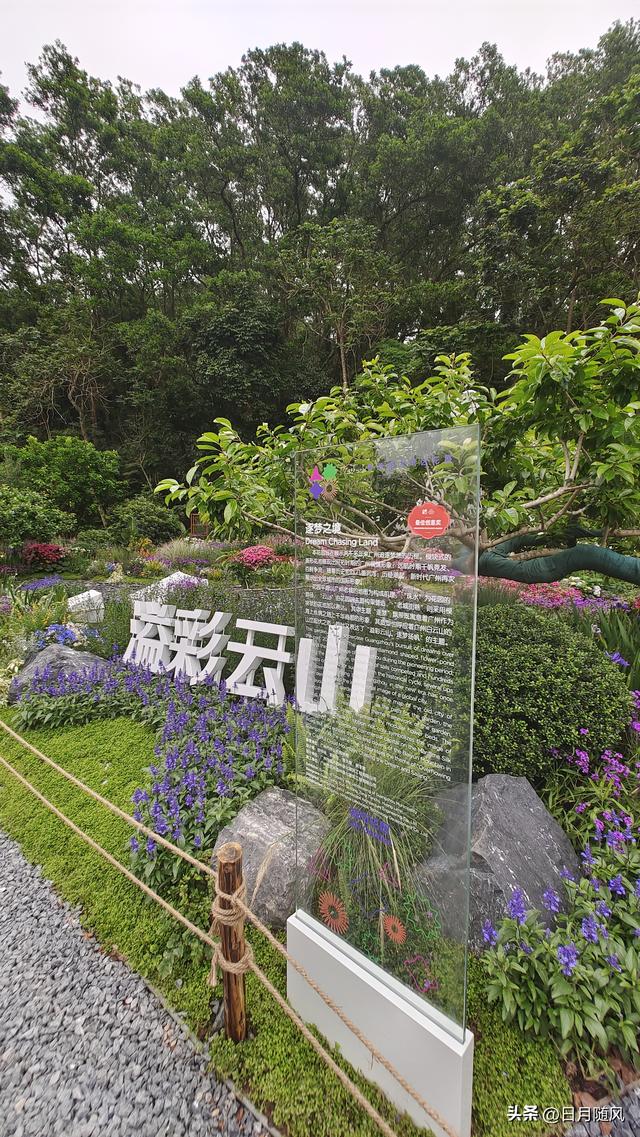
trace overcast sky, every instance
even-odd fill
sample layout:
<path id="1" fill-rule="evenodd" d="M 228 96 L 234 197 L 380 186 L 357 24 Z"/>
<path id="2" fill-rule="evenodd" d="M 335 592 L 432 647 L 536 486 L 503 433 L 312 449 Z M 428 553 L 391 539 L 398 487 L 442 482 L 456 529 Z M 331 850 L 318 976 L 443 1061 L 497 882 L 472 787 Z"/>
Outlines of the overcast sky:
<path id="1" fill-rule="evenodd" d="M 640 14 L 638 0 L 0 0 L 0 69 L 3 81 L 15 96 L 25 87 L 25 61 L 34 61 L 44 44 L 60 38 L 91 74 L 104 78 L 128 77 L 145 89 L 158 86 L 174 95 L 195 73 L 204 79 L 230 65 L 237 65 L 247 48 L 300 40 L 306 47 L 323 49 L 332 62 L 346 55 L 360 74 L 399 64 L 418 63 L 429 74 L 446 74 L 457 56 L 470 56 L 484 40 L 497 42 L 507 60 L 540 71 L 551 53 L 593 45 L 612 22 Z"/>

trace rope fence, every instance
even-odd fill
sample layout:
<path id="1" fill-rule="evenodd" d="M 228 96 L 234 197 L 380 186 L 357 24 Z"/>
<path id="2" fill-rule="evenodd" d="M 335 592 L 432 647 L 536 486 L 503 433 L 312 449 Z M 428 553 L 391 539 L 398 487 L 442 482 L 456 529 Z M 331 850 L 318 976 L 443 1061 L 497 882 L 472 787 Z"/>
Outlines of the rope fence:
<path id="1" fill-rule="evenodd" d="M 420 1108 L 450 1137 L 459 1137 L 443 1117 L 413 1088 L 393 1065 L 360 1030 L 333 999 L 322 990 L 300 963 L 291 956 L 267 926 L 263 924 L 246 903 L 246 888 L 240 877 L 238 886 L 229 891 L 221 888 L 220 871 L 226 853 L 238 849 L 240 874 L 242 861 L 240 846 L 225 845 L 217 852 L 218 864 L 217 870 L 170 842 L 84 783 L 35 747 L 0 719 L 1 729 L 16 742 L 79 789 L 124 821 L 213 880 L 215 890 L 211 910 L 212 922 L 208 933 L 197 926 L 124 865 L 67 816 L 0 754 L 0 765 L 77 836 L 141 891 L 212 950 L 210 983 L 216 986 L 218 966 L 225 981 L 225 1023 L 228 1023 L 228 994 L 235 981 L 243 982 L 245 973 L 251 970 L 309 1044 L 369 1117 L 386 1137 L 398 1137 L 397 1133 L 380 1114 L 293 1009 L 256 962 L 250 945 L 244 938 L 244 921 L 249 920 L 272 946 L 296 971 L 369 1052 L 374 1060 L 383 1066 Z M 230 950 L 225 933 L 229 933 L 235 947 Z M 232 852 L 230 860 L 238 863 L 237 855 Z"/>

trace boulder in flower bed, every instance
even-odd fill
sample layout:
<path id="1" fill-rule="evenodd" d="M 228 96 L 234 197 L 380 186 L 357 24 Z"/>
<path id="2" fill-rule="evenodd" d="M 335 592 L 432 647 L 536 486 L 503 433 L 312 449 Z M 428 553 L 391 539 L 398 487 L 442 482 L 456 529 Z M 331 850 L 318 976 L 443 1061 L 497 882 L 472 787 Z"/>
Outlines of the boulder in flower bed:
<path id="1" fill-rule="evenodd" d="M 88 670 L 97 666 L 102 669 L 106 668 L 105 660 L 91 652 L 79 651 L 63 644 L 54 643 L 49 645 L 30 658 L 13 680 L 8 697 L 8 703 L 16 703 L 24 691 L 28 690 L 37 672 L 41 674 L 47 669 L 54 676 L 65 675 Z"/>
<path id="2" fill-rule="evenodd" d="M 480 779 L 472 788 L 469 940 L 472 949 L 481 950 L 484 945 L 482 928 L 486 920 L 497 926 L 506 913 L 506 906 L 515 888 L 523 890 L 525 908 L 540 908 L 546 923 L 552 916 L 545 909 L 543 895 L 549 888 L 563 898 L 562 875 L 564 869 L 579 877 L 578 859 L 566 834 L 548 811 L 527 779 L 503 774 L 492 774 Z M 465 783 L 444 791 L 436 798 L 445 818 L 435 840 L 435 852 L 419 866 L 418 874 L 427 895 L 439 912 L 444 934 L 459 940 L 464 936 L 465 911 L 462 903 L 466 874 L 466 815 L 469 789 Z"/>
<path id="3" fill-rule="evenodd" d="M 310 803 L 296 797 L 288 791 L 274 787 L 260 793 L 254 800 L 242 808 L 233 821 L 220 832 L 214 851 L 227 842 L 237 842 L 243 849 L 243 868 L 247 891 L 247 902 L 262 922 L 276 928 L 283 928 L 296 907 L 296 864 L 306 865 L 317 851 L 330 827 L 330 823 L 324 815 Z M 296 809 L 298 820 L 298 845 L 296 854 Z"/>

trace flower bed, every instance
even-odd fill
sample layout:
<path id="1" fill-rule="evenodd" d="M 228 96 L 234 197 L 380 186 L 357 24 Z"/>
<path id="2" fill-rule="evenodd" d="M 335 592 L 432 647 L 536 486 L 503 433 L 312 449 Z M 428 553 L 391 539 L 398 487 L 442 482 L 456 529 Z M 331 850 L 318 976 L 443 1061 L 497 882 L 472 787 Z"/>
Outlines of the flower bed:
<path id="1" fill-rule="evenodd" d="M 484 924 L 489 999 L 501 1004 L 506 1020 L 513 1020 L 527 1033 L 551 1037 L 564 1057 L 575 1057 L 584 1076 L 602 1074 L 615 1052 L 632 1067 L 637 1066 L 640 1024 L 640 759 L 608 750 L 596 759 L 582 746 L 571 753 L 547 785 L 548 804 L 581 853 L 582 875 L 578 880 L 565 871 L 566 910 L 561 910 L 560 897 L 550 888 L 543 901 L 554 925 L 545 928 L 537 911 L 527 911 L 521 891 L 515 888 L 500 929 Z M 633 732 L 640 733 L 640 692 L 634 692 Z"/>
<path id="2" fill-rule="evenodd" d="M 640 1027 L 640 951 L 639 762 L 633 747 L 640 736 L 640 695 L 636 693 L 629 737 L 624 738 L 625 718 L 613 745 L 613 700 L 599 712 L 592 681 L 588 700 L 575 687 L 575 734 L 589 703 L 594 713 L 581 742 L 567 753 L 549 752 L 556 698 L 547 699 L 548 730 L 542 755 L 532 745 L 526 759 L 540 774 L 539 792 L 582 856 L 583 876 L 566 882 L 564 898 L 548 888 L 544 903 L 554 920 L 548 934 L 536 913 L 529 912 L 516 889 L 500 927 L 486 927 L 485 990 L 525 1044 L 546 1034 L 566 1059 L 577 1060 L 585 1073 L 601 1074 L 616 1055 L 635 1062 L 635 1037 Z M 148 723 L 157 731 L 154 758 L 132 794 L 136 817 L 197 855 L 208 858 L 221 827 L 259 790 L 287 779 L 290 711 L 274 711 L 263 705 L 230 698 L 225 690 L 210 683 L 196 689 L 113 658 L 102 668 L 61 679 L 43 671 L 19 706 L 19 723 L 24 730 L 46 727 L 55 731 L 116 716 Z M 527 607 L 549 611 L 522 615 L 522 620 L 546 620 L 553 630 L 558 620 L 595 661 L 588 672 L 621 689 L 620 704 L 629 702 L 628 689 L 640 664 L 640 611 L 635 598 L 589 595 L 575 585 L 527 587 L 491 580 L 486 587 L 507 600 L 505 617 L 516 621 Z M 186 565 L 202 572 L 202 580 L 169 600 L 185 607 L 214 607 L 268 619 L 284 618 L 288 589 L 240 588 L 237 583 L 278 583 L 278 570 L 290 568 L 290 553 L 271 543 L 244 550 L 217 548 L 209 563 Z M 78 631 L 57 613 L 64 592 L 56 573 L 4 594 L 7 610 L 0 617 L 14 628 L 31 620 L 30 635 L 41 642 L 69 642 Z M 132 839 L 131 854 L 136 871 L 165 894 L 195 909 L 207 910 L 193 875 L 153 842 Z M 102 647 L 128 636 L 128 603 L 120 604 L 116 636 L 113 613 L 102 631 Z M 388 911 L 384 943 L 404 950 L 405 915 Z M 178 936 L 164 952 L 162 966 L 170 977 L 173 959 L 185 961 L 184 937 Z M 344 924 L 344 911 L 332 904 L 327 884 L 326 920 Z M 557 745 L 569 744 L 556 708 Z M 435 981 L 422 970 L 414 976 L 418 988 Z M 214 585 L 206 580 L 209 571 L 222 576 Z M 548 683 L 548 671 L 540 667 L 540 684 Z M 593 641 L 584 648 L 584 633 Z M 504 714 L 497 702 L 494 715 Z"/>
<path id="3" fill-rule="evenodd" d="M 149 723 L 158 730 L 155 761 L 150 767 L 146 785 L 137 788 L 132 798 L 136 818 L 196 855 L 210 855 L 219 831 L 247 801 L 269 786 L 281 783 L 285 772 L 285 743 L 290 730 L 286 707 L 273 708 L 260 701 L 247 701 L 229 696 L 225 684 L 216 685 L 210 678 L 193 689 L 187 680 L 150 672 L 147 668 L 125 663 L 116 657 L 106 664 L 68 675 L 56 675 L 50 666 L 37 673 L 19 702 L 18 723 L 20 728 L 57 727 L 122 716 Z M 134 867 L 147 881 L 176 883 L 186 865 L 161 849 L 150 839 L 141 845 L 134 836 L 131 843 Z"/>

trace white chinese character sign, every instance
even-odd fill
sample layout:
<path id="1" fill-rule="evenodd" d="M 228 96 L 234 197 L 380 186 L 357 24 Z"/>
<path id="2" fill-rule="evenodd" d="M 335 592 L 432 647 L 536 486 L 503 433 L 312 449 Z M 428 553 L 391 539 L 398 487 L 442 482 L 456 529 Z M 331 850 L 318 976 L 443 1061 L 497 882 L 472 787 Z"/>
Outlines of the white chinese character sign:
<path id="1" fill-rule="evenodd" d="M 224 683 L 233 696 L 264 700 L 278 707 L 285 703 L 284 667 L 293 661 L 295 628 L 289 625 L 239 618 L 231 627 L 232 613 L 199 609 L 185 610 L 152 601 L 137 601 L 134 605 L 130 639 L 123 660 L 148 668 L 151 672 L 164 672 L 187 679 L 192 686 L 208 679 Z M 303 637 L 299 644 L 296 671 L 295 701 L 307 713 L 336 713 L 349 635 L 348 627 L 336 623 L 327 629 L 319 698 L 314 696 L 317 673 L 317 654 L 315 641 Z M 357 710 L 367 703 L 373 680 L 376 654 L 374 648 L 357 646 L 355 654 L 348 704 Z M 256 643 L 256 634 L 270 642 L 266 645 Z M 231 630 L 246 638 L 231 639 Z"/>
<path id="2" fill-rule="evenodd" d="M 209 678 L 219 682 L 224 678 L 228 691 L 234 695 L 265 700 L 274 706 L 285 702 L 284 666 L 292 661 L 294 628 L 287 625 L 247 619 L 237 619 L 233 630 L 246 638 L 234 640 L 227 630 L 232 619 L 231 613 L 202 610 L 185 610 L 151 601 L 136 601 L 131 626 L 132 635 L 124 655 L 125 662 L 134 662 L 154 672 L 165 671 L 187 679 L 194 685 Z M 254 641 L 257 633 L 272 640 L 275 646 L 261 646 Z"/>
<path id="3" fill-rule="evenodd" d="M 335 936 L 445 1015 L 454 1036 L 464 1039 L 465 963 L 468 893 L 469 809 L 479 481 L 479 439 L 476 425 L 340 446 L 338 451 L 300 453 L 296 479 L 296 537 L 303 548 L 296 585 L 296 688 L 300 725 L 297 749 L 300 792 L 323 810 L 330 823 L 329 832 L 308 863 L 299 864 L 299 907 L 317 923 L 318 934 Z"/>

